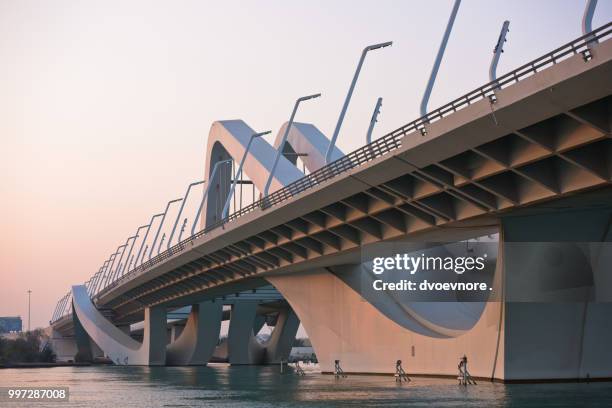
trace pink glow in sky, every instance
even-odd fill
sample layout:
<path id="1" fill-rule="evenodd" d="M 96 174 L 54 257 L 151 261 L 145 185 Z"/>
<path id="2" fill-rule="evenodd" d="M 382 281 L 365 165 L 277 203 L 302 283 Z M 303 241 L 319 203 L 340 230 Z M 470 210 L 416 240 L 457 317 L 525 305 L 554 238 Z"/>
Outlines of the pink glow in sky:
<path id="1" fill-rule="evenodd" d="M 322 91 L 322 98 L 302 105 L 297 120 L 313 123 L 330 136 L 363 46 L 393 39 L 393 46 L 368 55 L 338 142 L 345 153 L 363 144 L 376 97 L 385 97 L 374 138 L 417 118 L 420 99 L 453 1 L 259 1 L 255 2 L 153 1 L 55 1 L 1 0 L 0 8 L 0 315 L 27 315 L 27 290 L 32 289 L 32 326 L 46 326 L 57 300 L 74 284 L 86 281 L 121 242 L 173 198 L 183 195 L 186 184 L 201 178 L 207 133 L 213 120 L 242 118 L 256 130 L 273 129 L 272 138 L 289 115 L 296 97 Z M 580 23 L 585 1 L 505 1 L 463 0 L 430 103 L 431 109 L 486 82 L 489 62 L 503 19 L 512 21 L 507 45 L 497 72 L 503 73 L 580 35 Z M 611 20 L 612 1 L 600 1 L 593 20 L 595 28 Z"/>

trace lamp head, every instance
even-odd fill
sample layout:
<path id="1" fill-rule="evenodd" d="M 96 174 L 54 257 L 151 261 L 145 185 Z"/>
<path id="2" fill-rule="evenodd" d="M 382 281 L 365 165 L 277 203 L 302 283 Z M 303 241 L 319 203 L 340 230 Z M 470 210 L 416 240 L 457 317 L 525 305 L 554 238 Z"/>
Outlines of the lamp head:
<path id="1" fill-rule="evenodd" d="M 306 96 L 305 96 L 298 98 L 297 103 L 308 100 L 317 98 L 321 96 L 321 93 L 316 93 L 318 94 L 314 94 Z"/>
<path id="2" fill-rule="evenodd" d="M 264 132 L 256 133 L 251 136 L 254 138 L 255 138 L 263 136 L 271 133 L 271 131 L 266 131 Z"/>
<path id="3" fill-rule="evenodd" d="M 375 50 L 380 48 L 384 48 L 392 45 L 392 41 L 388 41 L 390 42 L 386 42 L 372 45 L 368 46 L 364 49 L 364 52 L 369 52 L 367 51 Z"/>

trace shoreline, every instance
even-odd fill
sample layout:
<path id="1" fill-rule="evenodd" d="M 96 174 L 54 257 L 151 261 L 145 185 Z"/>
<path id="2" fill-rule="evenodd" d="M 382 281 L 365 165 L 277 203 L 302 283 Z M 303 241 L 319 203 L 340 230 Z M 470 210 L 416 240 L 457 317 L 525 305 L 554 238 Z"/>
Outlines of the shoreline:
<path id="1" fill-rule="evenodd" d="M 0 369 L 19 368 L 50 368 L 54 367 L 77 366 L 87 366 L 98 365 L 88 362 L 58 362 L 54 363 L 36 362 L 29 363 L 25 362 L 17 363 L 0 364 Z"/>

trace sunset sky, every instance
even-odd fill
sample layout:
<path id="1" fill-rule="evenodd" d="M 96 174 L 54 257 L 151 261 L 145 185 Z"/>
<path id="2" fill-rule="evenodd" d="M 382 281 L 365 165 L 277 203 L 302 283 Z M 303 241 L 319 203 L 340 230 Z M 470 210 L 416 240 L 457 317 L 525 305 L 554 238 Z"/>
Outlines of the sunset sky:
<path id="1" fill-rule="evenodd" d="M 391 40 L 394 46 L 369 53 L 337 144 L 345 153 L 365 143 L 365 134 L 377 96 L 384 100 L 374 138 L 417 118 L 420 101 L 453 1 L 253 1 L 249 2 L 201 1 L 54 1 L 0 0 L 0 315 L 22 315 L 27 326 L 27 290 L 32 289 L 32 327 L 47 326 L 56 301 L 68 291 L 70 286 L 87 280 L 122 242 L 171 199 L 182 196 L 187 185 L 203 176 L 205 146 L 211 122 L 222 119 L 244 119 L 254 130 L 272 130 L 271 141 L 299 96 L 321 92 L 322 98 L 302 105 L 296 120 L 314 123 L 325 135 L 331 135 L 363 46 Z M 503 20 L 510 20 L 510 34 L 497 72 L 502 74 L 581 35 L 581 18 L 586 1 L 497 1 L 463 0 L 429 105 L 432 109 L 488 81 L 488 65 Z M 600 0 L 595 15 L 594 28 L 612 20 L 612 0 Z"/>

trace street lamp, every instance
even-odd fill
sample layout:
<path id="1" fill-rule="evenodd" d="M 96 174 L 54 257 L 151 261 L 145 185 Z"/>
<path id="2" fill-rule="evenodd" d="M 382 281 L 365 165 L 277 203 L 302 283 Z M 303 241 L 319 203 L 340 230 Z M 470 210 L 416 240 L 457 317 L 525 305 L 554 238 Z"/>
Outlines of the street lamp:
<path id="1" fill-rule="evenodd" d="M 377 122 L 377 118 L 380 112 L 380 109 L 382 105 L 382 100 L 384 99 L 380 96 L 377 100 L 371 119 L 369 127 L 366 136 L 366 144 L 370 144 L 372 141 L 372 135 L 375 124 Z"/>
<path id="2" fill-rule="evenodd" d="M 506 35 L 509 30 L 509 25 L 510 23 L 507 19 L 503 24 L 495 47 L 493 51 L 493 55 L 490 66 L 489 71 L 489 76 L 490 82 L 496 81 L 497 76 L 496 72 L 498 63 L 501 55 L 503 52 L 503 46 L 506 41 Z M 495 89 L 499 88 L 498 84 L 495 84 Z"/>
<path id="3" fill-rule="evenodd" d="M 597 4 L 597 0 L 588 0 L 584 12 L 582 22 L 582 31 L 583 35 L 586 35 L 592 31 L 592 21 L 595 9 Z M 590 37 L 587 45 L 590 49 L 592 45 L 598 41 L 592 37 Z"/>
<path id="4" fill-rule="evenodd" d="M 182 224 L 177 240 L 177 243 L 182 241 L 182 236 L 186 228 L 187 223 L 189 218 L 185 217 Z"/>
<path id="5" fill-rule="evenodd" d="M 284 150 L 284 146 L 295 117 L 299 104 L 304 101 L 320 97 L 321 95 L 320 93 L 301 97 L 296 100 L 296 101 L 288 123 L 286 128 L 282 139 L 276 152 L 275 159 L 265 186 L 263 194 L 264 198 L 268 196 L 269 190 L 274 174 L 276 168 L 281 155 Z"/>
<path id="6" fill-rule="evenodd" d="M 70 294 L 66 294 L 61 300 L 61 304 L 58 315 L 58 319 L 64 316 L 64 313 L 66 309 L 66 304 L 68 300 L 68 295 Z"/>
<path id="7" fill-rule="evenodd" d="M 169 249 L 179 220 L 189 195 L 191 188 L 197 185 L 204 183 L 204 180 L 203 180 L 191 183 L 188 187 L 185 195 L 182 202 L 178 213 L 174 224 L 167 244 L 167 249 Z M 179 236 L 179 240 L 180 242 L 180 238 Z"/>
<path id="8" fill-rule="evenodd" d="M 64 312 L 63 315 L 67 315 L 69 312 L 71 304 L 71 294 L 69 291 L 66 295 L 66 300 L 64 308 Z"/>
<path id="9" fill-rule="evenodd" d="M 30 317 L 31 319 L 31 292 L 33 291 L 29 290 L 27 291 L 28 295 L 28 332 L 30 332 L 31 326 L 30 321 L 31 323 Z"/>
<path id="10" fill-rule="evenodd" d="M 100 283 L 104 276 L 105 271 L 110 260 L 110 259 L 105 261 L 101 268 L 100 273 L 96 279 L 94 285 L 93 291 L 93 295 L 97 294 L 98 288 Z"/>
<path id="11" fill-rule="evenodd" d="M 443 38 L 441 43 L 433 66 L 430 75 L 420 106 L 420 112 L 422 118 L 427 115 L 427 106 L 440 65 L 456 16 L 461 2 L 461 0 L 455 0 L 455 2 L 449 18 Z"/>
<path id="12" fill-rule="evenodd" d="M 95 285 L 100 274 L 102 273 L 103 267 L 101 267 L 90 279 L 89 284 L 87 287 L 87 291 L 90 298 L 92 297 L 94 289 L 95 289 Z"/>
<path id="13" fill-rule="evenodd" d="M 112 270 L 114 263 L 121 247 L 122 246 L 118 247 L 115 253 L 111 254 L 111 255 L 109 259 L 110 262 L 106 270 L 105 270 L 103 282 L 101 280 L 101 287 L 100 289 L 107 287 L 109 279 L 110 274 Z"/>
<path id="14" fill-rule="evenodd" d="M 392 45 L 391 41 L 383 43 L 366 46 L 363 50 L 345 100 L 332 137 L 327 150 L 325 159 L 326 163 L 330 163 L 337 138 L 339 134 L 341 126 L 349 104 L 358 78 L 365 58 L 368 52 L 374 50 L 387 47 Z"/>
<path id="15" fill-rule="evenodd" d="M 163 233 L 162 238 L 160 241 L 160 242 L 157 252 L 157 254 L 158 256 L 161 250 L 161 248 L 164 242 L 166 237 L 166 233 Z"/>
<path id="16" fill-rule="evenodd" d="M 52 317 L 49 323 L 51 324 L 51 323 L 55 321 L 55 316 L 56 316 L 59 305 L 59 300 L 56 304 L 56 306 L 53 312 Z"/>
<path id="17" fill-rule="evenodd" d="M 153 251 L 164 222 L 170 205 L 176 202 L 184 200 L 181 198 L 177 198 L 179 199 L 175 199 L 168 202 L 164 212 L 157 231 L 149 253 L 148 260 L 150 260 L 152 256 Z M 160 246 L 161 248 L 161 243 Z M 159 254 L 159 249 L 158 252 Z"/>
<path id="18" fill-rule="evenodd" d="M 88 289 L 87 291 L 89 296 L 91 297 L 91 293 L 96 279 L 100 273 L 102 269 L 101 267 L 97 272 L 92 275 L 89 281 Z"/>
<path id="19" fill-rule="evenodd" d="M 121 251 L 121 249 L 123 249 L 128 245 L 126 244 L 119 246 L 116 251 L 113 259 L 107 274 L 105 282 L 105 288 L 112 281 L 111 278 L 113 275 L 113 269 L 116 259 L 117 261 L 117 256 Z M 117 267 L 114 271 L 116 272 Z M 122 253 L 126 252 L 124 250 Z M 120 260 L 119 263 L 121 262 Z"/>
<path id="20" fill-rule="evenodd" d="M 194 235 L 196 226 L 203 208 L 204 203 L 208 195 L 210 189 L 214 181 L 217 172 L 220 165 L 225 164 L 230 164 L 231 166 L 232 159 L 226 159 L 215 163 L 212 173 L 209 178 L 208 183 L 203 195 L 201 202 L 197 211 L 195 217 L 191 230 L 191 235 Z"/>
<path id="21" fill-rule="evenodd" d="M 165 213 L 160 213 L 152 216 L 145 234 L 138 251 L 134 265 L 134 267 L 136 267 L 140 258 L 141 252 L 142 254 L 143 247 L 147 239 L 152 225 L 155 218 L 162 216 Z M 146 250 L 145 248 L 145 252 L 146 254 Z"/>
<path id="22" fill-rule="evenodd" d="M 126 261 L 127 268 L 128 269 L 124 268 L 125 272 L 129 272 L 129 269 L 131 265 L 130 261 L 130 257 L 135 243 L 137 238 L 139 237 L 139 231 L 145 228 L 150 227 L 150 223 L 149 225 L 145 225 L 138 227 L 138 228 L 135 235 L 130 247 Z"/>
<path id="23" fill-rule="evenodd" d="M 240 162 L 239 167 L 236 173 L 228 195 L 227 199 L 225 203 L 221 214 L 221 218 L 224 219 L 228 216 L 229 208 L 231 201 L 231 199 L 234 193 L 238 178 L 242 176 L 242 172 L 244 164 L 252 143 L 255 138 L 263 136 L 271 133 L 271 131 L 266 131 L 264 132 L 256 133 L 251 136 L 248 142 L 243 155 Z"/>
<path id="24" fill-rule="evenodd" d="M 113 281 L 117 280 L 122 275 L 125 265 L 121 263 L 123 259 L 126 252 L 127 247 L 129 244 L 130 240 L 134 240 L 138 237 L 135 235 L 127 238 L 125 245 L 125 247 L 121 254 L 118 265 L 113 276 Z M 129 255 L 127 260 L 126 258 L 126 265 L 129 259 Z M 133 241 L 132 243 L 132 248 L 133 246 Z"/>
<path id="25" fill-rule="evenodd" d="M 58 320 L 61 312 L 61 308 L 63 301 L 63 297 L 59 299 L 58 302 L 55 313 L 54 314 L 53 321 L 54 321 Z"/>

